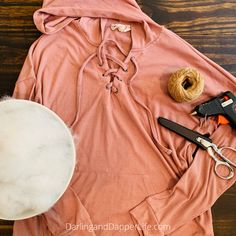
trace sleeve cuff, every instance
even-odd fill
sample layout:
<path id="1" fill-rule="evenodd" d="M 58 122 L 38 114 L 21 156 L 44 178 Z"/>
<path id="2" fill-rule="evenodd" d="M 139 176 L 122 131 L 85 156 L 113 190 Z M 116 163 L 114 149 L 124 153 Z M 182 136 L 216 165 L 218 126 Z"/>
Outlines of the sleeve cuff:
<path id="1" fill-rule="evenodd" d="M 130 209 L 130 214 L 133 221 L 140 235 L 151 236 L 164 236 L 164 232 L 162 231 L 158 221 L 153 210 L 146 200 L 145 200 L 137 206 L 131 210 Z"/>

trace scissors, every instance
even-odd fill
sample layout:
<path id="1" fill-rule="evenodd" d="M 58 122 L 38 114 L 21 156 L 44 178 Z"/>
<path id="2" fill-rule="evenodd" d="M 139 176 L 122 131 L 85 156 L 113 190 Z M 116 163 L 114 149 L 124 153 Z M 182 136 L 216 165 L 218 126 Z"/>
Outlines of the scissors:
<path id="1" fill-rule="evenodd" d="M 222 179 L 228 180 L 234 177 L 234 171 L 233 167 L 236 167 L 236 163 L 233 162 L 223 154 L 223 150 L 228 150 L 236 153 L 236 149 L 231 147 L 223 147 L 219 148 L 216 144 L 213 143 L 211 139 L 195 131 L 189 129 L 179 124 L 165 118 L 159 116 L 158 120 L 159 124 L 187 139 L 187 140 L 196 144 L 201 148 L 205 150 L 207 150 L 208 154 L 212 157 L 215 162 L 215 171 L 216 175 Z M 223 167 L 227 169 L 228 174 L 224 175 L 221 174 L 219 170 L 220 168 L 218 167 Z"/>

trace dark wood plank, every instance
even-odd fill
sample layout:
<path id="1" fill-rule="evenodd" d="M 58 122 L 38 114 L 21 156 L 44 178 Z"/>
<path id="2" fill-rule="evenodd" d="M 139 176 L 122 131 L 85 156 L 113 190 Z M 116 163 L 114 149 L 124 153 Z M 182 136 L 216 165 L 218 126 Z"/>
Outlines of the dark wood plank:
<path id="1" fill-rule="evenodd" d="M 236 76 L 236 0 L 196 0 L 192 1 L 176 0 L 137 0 L 143 10 L 157 22 L 164 25 L 175 32 L 207 56 Z M 29 47 L 34 40 L 38 38 L 40 34 L 37 30 L 33 23 L 33 12 L 41 6 L 42 0 L 28 0 L 24 1 L 16 0 L 2 0 L 0 4 L 0 95 L 11 95 L 17 78 L 27 53 Z M 236 187 L 234 186 L 225 193 L 216 203 L 213 208 L 215 236 L 231 236 L 236 235 Z M 12 228 L 12 222 L 0 221 L 0 236 L 11 235 Z"/>
<path id="2" fill-rule="evenodd" d="M 12 234 L 12 221 L 6 221 L 0 220 L 0 236 L 8 236 Z"/>

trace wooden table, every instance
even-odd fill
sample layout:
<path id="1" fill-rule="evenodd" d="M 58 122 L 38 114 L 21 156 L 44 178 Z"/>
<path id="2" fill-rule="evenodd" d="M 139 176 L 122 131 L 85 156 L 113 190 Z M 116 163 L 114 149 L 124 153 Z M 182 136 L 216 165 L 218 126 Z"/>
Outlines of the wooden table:
<path id="1" fill-rule="evenodd" d="M 168 28 L 175 32 L 217 63 L 236 76 L 236 0 L 227 1 L 225 0 L 195 0 L 191 1 L 177 0 L 137 0 L 144 11 L 160 24 L 164 24 Z M 17 78 L 28 50 L 31 44 L 40 34 L 36 29 L 32 21 L 32 14 L 41 4 L 41 0 L 1 0 L 0 5 L 0 95 L 11 95 Z M 231 236 L 236 235 L 236 187 L 232 187 L 219 199 L 213 208 L 215 236 Z M 0 236 L 4 236 L 11 235 L 12 229 L 12 222 L 0 221 Z"/>

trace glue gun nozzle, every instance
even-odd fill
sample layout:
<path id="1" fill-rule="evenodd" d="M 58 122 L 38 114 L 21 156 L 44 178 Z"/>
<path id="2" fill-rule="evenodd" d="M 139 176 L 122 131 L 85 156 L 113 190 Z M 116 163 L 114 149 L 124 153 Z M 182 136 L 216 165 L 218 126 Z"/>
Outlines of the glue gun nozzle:
<path id="1" fill-rule="evenodd" d="M 189 115 L 195 116 L 193 115 L 197 115 L 197 112 L 195 111 L 194 111 Z"/>

